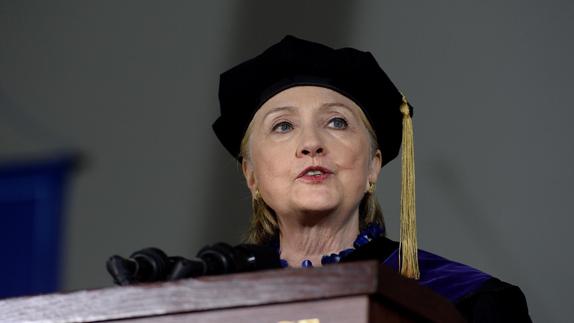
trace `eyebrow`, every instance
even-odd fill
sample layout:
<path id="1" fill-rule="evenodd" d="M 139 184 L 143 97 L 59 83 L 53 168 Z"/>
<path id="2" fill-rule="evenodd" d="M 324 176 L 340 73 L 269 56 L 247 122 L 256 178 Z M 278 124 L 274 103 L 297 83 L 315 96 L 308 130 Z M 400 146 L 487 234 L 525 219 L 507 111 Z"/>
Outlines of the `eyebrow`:
<path id="1" fill-rule="evenodd" d="M 352 109 L 350 107 L 343 103 L 338 102 L 334 102 L 332 103 L 325 103 L 321 105 L 320 110 L 324 110 L 333 107 L 340 107 L 344 108 L 350 112 L 354 115 L 354 113 Z"/>
<path id="2" fill-rule="evenodd" d="M 278 107 L 273 108 L 264 115 L 262 120 L 265 120 L 269 115 L 277 113 L 284 111 L 288 111 L 290 112 L 296 109 L 292 106 L 280 106 Z"/>
<path id="3" fill-rule="evenodd" d="M 263 120 L 267 119 L 269 115 L 270 115 L 284 111 L 292 112 L 292 111 L 296 109 L 296 107 L 290 106 L 280 106 L 278 107 L 274 107 L 263 116 Z M 330 103 L 325 103 L 320 106 L 318 110 L 324 110 L 328 109 L 332 107 L 341 107 L 347 110 L 354 115 L 354 113 L 352 109 L 348 106 L 342 103 L 336 102 L 328 102 Z"/>

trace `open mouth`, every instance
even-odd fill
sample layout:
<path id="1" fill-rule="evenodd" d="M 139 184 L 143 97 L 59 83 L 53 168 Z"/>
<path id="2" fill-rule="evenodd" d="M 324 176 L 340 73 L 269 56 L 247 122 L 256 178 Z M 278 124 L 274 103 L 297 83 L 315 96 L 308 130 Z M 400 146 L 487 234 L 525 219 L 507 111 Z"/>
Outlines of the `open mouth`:
<path id="1" fill-rule="evenodd" d="M 305 175 L 306 176 L 319 176 L 325 173 L 319 170 L 310 170 L 312 171 L 308 171 Z"/>
<path id="2" fill-rule="evenodd" d="M 310 166 L 312 167 L 308 167 L 299 174 L 297 178 L 300 179 L 304 179 L 302 180 L 313 182 L 313 183 L 320 182 L 328 178 L 333 172 L 330 170 L 326 168 L 318 166 Z"/>

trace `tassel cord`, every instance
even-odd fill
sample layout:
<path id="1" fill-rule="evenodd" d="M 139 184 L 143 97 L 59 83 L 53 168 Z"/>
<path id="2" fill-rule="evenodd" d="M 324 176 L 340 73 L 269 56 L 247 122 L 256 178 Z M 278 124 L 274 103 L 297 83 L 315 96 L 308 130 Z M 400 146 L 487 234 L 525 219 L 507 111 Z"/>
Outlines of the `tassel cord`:
<path id="1" fill-rule="evenodd" d="M 410 110 L 406 99 L 403 95 L 403 101 L 400 109 L 403 115 L 402 155 L 401 160 L 402 167 L 401 176 L 400 224 L 401 222 L 399 249 L 399 266 L 401 275 L 409 278 L 416 279 L 420 279 L 420 274 L 418 262 L 418 247 L 416 229 L 415 184 L 414 157 L 413 127 L 410 115 Z"/>

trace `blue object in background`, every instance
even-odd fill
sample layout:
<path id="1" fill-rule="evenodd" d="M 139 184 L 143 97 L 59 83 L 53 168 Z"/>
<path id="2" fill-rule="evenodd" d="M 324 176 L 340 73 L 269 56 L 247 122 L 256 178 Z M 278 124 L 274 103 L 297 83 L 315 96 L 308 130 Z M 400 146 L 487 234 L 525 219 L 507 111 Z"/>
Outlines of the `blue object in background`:
<path id="1" fill-rule="evenodd" d="M 41 293 L 53 292 L 58 290 L 60 281 L 62 238 L 63 227 L 62 214 L 64 209 L 66 188 L 69 176 L 75 164 L 75 158 L 67 156 L 48 160 L 38 161 L 0 164 L 0 298 Z"/>

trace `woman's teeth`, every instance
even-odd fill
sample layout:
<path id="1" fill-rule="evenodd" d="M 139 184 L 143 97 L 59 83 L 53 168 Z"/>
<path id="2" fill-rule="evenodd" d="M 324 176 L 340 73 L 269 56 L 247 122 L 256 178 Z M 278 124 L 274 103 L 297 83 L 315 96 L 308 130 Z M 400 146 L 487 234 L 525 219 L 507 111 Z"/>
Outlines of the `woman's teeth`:
<path id="1" fill-rule="evenodd" d="M 305 174 L 307 175 L 310 176 L 317 176 L 322 174 L 322 172 L 318 170 L 311 170 L 313 171 L 309 171 Z"/>

